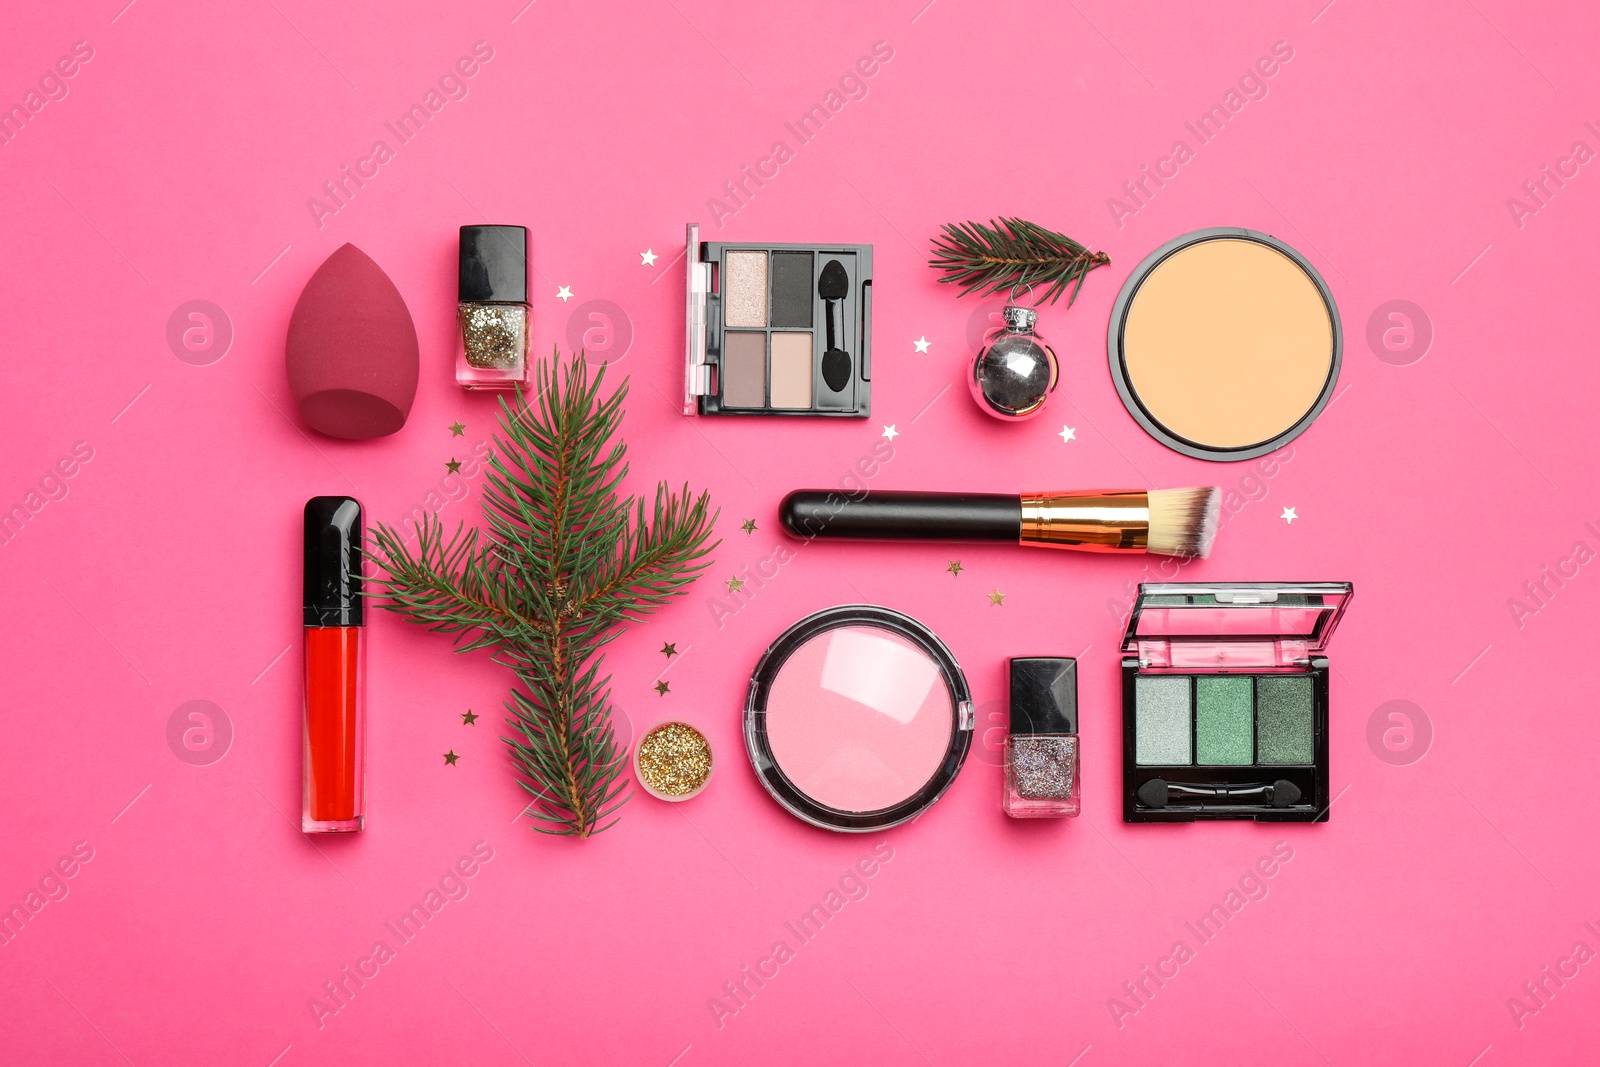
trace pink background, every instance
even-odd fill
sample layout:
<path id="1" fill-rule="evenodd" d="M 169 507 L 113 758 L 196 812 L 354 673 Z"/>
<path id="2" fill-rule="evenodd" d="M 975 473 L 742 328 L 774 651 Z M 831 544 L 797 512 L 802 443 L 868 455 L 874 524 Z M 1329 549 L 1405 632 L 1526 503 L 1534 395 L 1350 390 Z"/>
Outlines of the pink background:
<path id="1" fill-rule="evenodd" d="M 94 55 L 0 152 L 0 260 L 4 270 L 1 504 L 39 507 L 0 551 L 6 618 L 0 907 L 20 905 L 78 841 L 93 854 L 0 952 L 0 1059 L 13 1063 L 100 1064 L 970 1062 L 1237 1064 L 1271 1047 L 1275 1063 L 1575 1063 L 1595 1060 L 1599 929 L 1592 657 L 1600 592 L 1593 315 L 1600 178 L 1590 162 L 1518 215 L 1507 203 L 1584 143 L 1600 150 L 1600 23 L 1571 4 L 1249 1 L 1206 11 L 1094 1 L 1005 7 L 952 0 L 761 7 L 707 2 L 348 5 L 99 0 L 12 13 L 0 43 L 0 105 L 19 101 L 80 40 Z M 686 478 L 721 507 L 715 572 L 613 646 L 608 663 L 627 732 L 676 716 L 705 728 L 722 763 L 706 795 L 678 808 L 638 796 L 616 829 L 584 843 L 531 834 L 497 734 L 508 674 L 390 616 L 371 625 L 370 830 L 355 839 L 309 841 L 299 834 L 299 510 L 307 495 L 350 492 L 390 523 L 437 493 L 449 524 L 478 513 L 443 467 L 490 435 L 494 401 L 457 390 L 450 372 L 457 225 L 520 222 L 533 231 L 536 350 L 566 345 L 601 299 L 614 331 L 590 337 L 633 378 L 626 425 L 636 488 Z M 1118 618 L 1145 562 L 944 546 L 891 551 L 811 544 L 779 568 L 775 504 L 790 487 L 839 484 L 892 425 L 898 435 L 871 486 L 981 490 L 1216 483 L 1237 494 L 1214 555 L 1185 578 L 1354 581 L 1357 598 L 1333 644 L 1332 819 L 1326 826 L 1124 826 L 1119 820 Z M 1216 224 L 1263 229 L 1303 250 L 1337 294 L 1347 337 L 1339 397 L 1271 475 L 1182 458 L 1143 435 L 1118 402 L 1104 366 L 1107 312 L 1127 271 L 1169 237 Z M 738 722 L 749 669 L 778 632 L 812 610 L 862 599 L 906 611 L 938 630 L 965 667 L 982 715 L 980 742 L 953 790 L 921 821 L 882 835 L 834 836 L 803 826 L 770 803 L 743 761 Z M 697 218 L 710 238 L 873 242 L 876 251 L 875 404 L 870 421 L 682 419 L 682 225 Z M 957 299 L 924 264 L 938 223 L 1012 213 L 1069 232 L 1114 261 L 1041 319 L 1064 356 L 1064 386 L 1043 418 L 1019 427 L 986 421 L 955 383 L 979 302 Z M 295 425 L 281 360 L 289 308 L 316 264 L 348 240 L 384 266 L 411 307 L 424 355 L 409 425 L 378 443 L 331 442 Z M 1081 656 L 1084 816 L 1028 825 L 1001 816 L 998 753 L 1006 656 Z M 234 734 L 221 760 L 193 766 L 168 745 L 168 720 L 190 699 L 221 707 Z M 494 55 L 409 145 L 384 130 L 480 40 Z M 234 338 L 193 366 L 168 347 L 167 318 L 196 298 L 223 308 Z M 493 855 L 409 945 L 386 930 L 478 841 Z M 1209 144 L 1185 130 L 1281 40 L 1293 54 Z M 881 41 L 892 54 L 809 144 L 787 129 Z M 306 202 L 382 137 L 395 157 L 320 227 Z M 1411 300 L 1433 326 L 1431 347 L 1369 345 L 1367 323 L 1390 300 Z M 394 956 L 321 1028 L 308 1002 L 383 939 Z M 1107 205 L 1182 137 L 1194 157 L 1131 214 Z M 737 211 L 707 203 L 782 138 L 793 156 Z M 854 896 L 809 943 L 786 928 L 843 881 Z M 1256 896 L 1203 945 L 1188 927 L 1242 884 Z M 1396 700 L 1432 732 L 1380 741 Z M 765 966 L 778 971 L 742 1005 L 723 986 Z M 93 456 L 65 480 L 49 476 L 78 443 Z"/>

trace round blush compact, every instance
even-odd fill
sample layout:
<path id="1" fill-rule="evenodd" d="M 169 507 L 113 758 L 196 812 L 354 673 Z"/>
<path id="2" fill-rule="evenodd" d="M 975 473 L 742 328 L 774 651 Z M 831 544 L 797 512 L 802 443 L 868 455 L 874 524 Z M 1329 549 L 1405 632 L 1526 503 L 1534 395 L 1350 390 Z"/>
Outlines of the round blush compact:
<path id="1" fill-rule="evenodd" d="M 1231 461 L 1251 459 L 1281 447 L 1302 433 L 1330 401 L 1339 374 L 1342 334 L 1336 305 L 1326 283 L 1299 252 L 1269 235 L 1241 229 L 1209 229 L 1187 234 L 1163 245 L 1138 265 L 1123 287 L 1113 309 L 1107 338 L 1112 379 L 1128 411 L 1147 432 L 1172 449 L 1201 459 Z"/>
<path id="2" fill-rule="evenodd" d="M 745 740 L 756 774 L 772 797 L 792 814 L 813 825 L 838 831 L 867 832 L 904 823 L 932 805 L 954 781 L 970 747 L 974 718 L 970 694 L 960 667 L 943 643 L 923 625 L 904 614 L 880 607 L 852 604 L 819 612 L 791 626 L 772 644 L 755 668 L 745 716 Z"/>

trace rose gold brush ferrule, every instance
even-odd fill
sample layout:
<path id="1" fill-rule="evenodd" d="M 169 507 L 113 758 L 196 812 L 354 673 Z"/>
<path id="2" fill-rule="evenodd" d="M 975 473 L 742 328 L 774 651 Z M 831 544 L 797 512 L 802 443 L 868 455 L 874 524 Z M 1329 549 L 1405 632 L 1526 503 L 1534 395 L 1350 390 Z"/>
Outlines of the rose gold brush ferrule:
<path id="1" fill-rule="evenodd" d="M 1019 543 L 1102 553 L 1147 551 L 1150 517 L 1148 493 L 1144 491 L 1091 490 L 1068 493 L 1024 494 L 1021 498 L 1022 517 Z"/>

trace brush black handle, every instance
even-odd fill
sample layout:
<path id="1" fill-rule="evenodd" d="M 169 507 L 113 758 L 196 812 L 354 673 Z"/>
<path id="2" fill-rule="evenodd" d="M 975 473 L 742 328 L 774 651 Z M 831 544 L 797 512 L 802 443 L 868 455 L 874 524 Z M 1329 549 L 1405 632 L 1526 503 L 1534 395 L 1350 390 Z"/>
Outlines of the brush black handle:
<path id="1" fill-rule="evenodd" d="M 994 542 L 1018 543 L 1021 535 L 1022 509 L 1019 496 L 998 494 L 873 491 L 856 500 L 842 490 L 799 490 L 789 493 L 780 504 L 780 520 L 790 533 L 801 538 L 823 537 L 841 539 Z"/>

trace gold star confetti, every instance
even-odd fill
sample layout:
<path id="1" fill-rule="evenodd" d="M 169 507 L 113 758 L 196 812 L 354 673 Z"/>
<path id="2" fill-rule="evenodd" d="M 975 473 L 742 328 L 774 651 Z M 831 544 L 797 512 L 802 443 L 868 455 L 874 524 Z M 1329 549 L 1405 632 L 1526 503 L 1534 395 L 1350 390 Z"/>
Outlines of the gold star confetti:
<path id="1" fill-rule="evenodd" d="M 960 572 L 964 569 L 959 560 L 951 560 L 947 566 L 947 570 L 954 577 L 958 577 Z"/>
<path id="2" fill-rule="evenodd" d="M 755 533 L 757 526 L 754 519 L 745 519 L 740 528 L 749 535 Z"/>
<path id="3" fill-rule="evenodd" d="M 442 756 L 447 766 L 455 766 L 460 757 L 452 749 Z"/>
<path id="4" fill-rule="evenodd" d="M 990 602 L 992 606 L 1003 606 L 1003 601 L 1006 595 L 1002 593 L 997 588 L 988 595 Z"/>
<path id="5" fill-rule="evenodd" d="M 453 457 L 445 464 L 449 473 L 458 473 L 462 463 Z"/>
<path id="6" fill-rule="evenodd" d="M 654 688 L 659 695 L 663 696 L 670 692 L 670 684 L 663 679 L 654 684 Z"/>
<path id="7" fill-rule="evenodd" d="M 448 427 L 451 432 L 452 436 L 462 436 L 464 433 L 465 425 L 457 421 Z"/>
<path id="8" fill-rule="evenodd" d="M 661 653 L 670 659 L 673 656 L 677 654 L 676 643 L 664 643 Z"/>
<path id="9" fill-rule="evenodd" d="M 729 592 L 736 592 L 740 590 L 745 583 L 744 580 L 736 576 L 725 581 L 728 588 Z"/>
<path id="10" fill-rule="evenodd" d="M 468 711 L 462 714 L 463 722 L 466 725 L 475 725 L 475 722 L 478 717 L 474 712 L 469 709 Z"/>

